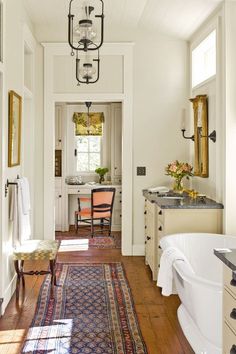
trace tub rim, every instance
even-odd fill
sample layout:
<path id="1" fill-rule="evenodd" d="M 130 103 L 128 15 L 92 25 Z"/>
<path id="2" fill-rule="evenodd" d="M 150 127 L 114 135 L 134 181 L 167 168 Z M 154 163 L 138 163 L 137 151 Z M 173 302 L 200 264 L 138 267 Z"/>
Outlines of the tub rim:
<path id="1" fill-rule="evenodd" d="M 216 291 L 222 291 L 224 285 L 219 282 L 215 282 L 199 276 L 192 270 L 192 272 L 188 269 L 187 263 L 182 260 L 178 260 L 174 261 L 173 266 L 178 273 L 183 279 L 184 280 L 192 283 L 198 285 L 206 286 L 210 287 L 209 286 L 213 287 Z M 204 235 L 205 236 L 213 237 L 214 236 L 220 237 L 220 236 L 228 238 L 235 238 L 236 241 L 236 236 L 230 235 L 211 233 L 205 233 L 201 232 L 195 233 L 186 232 L 184 233 L 177 233 L 164 236 L 160 241 L 160 245 L 163 251 L 169 247 L 176 247 L 168 242 L 168 240 L 174 237 L 183 236 L 189 235 L 192 236 L 200 237 Z"/>

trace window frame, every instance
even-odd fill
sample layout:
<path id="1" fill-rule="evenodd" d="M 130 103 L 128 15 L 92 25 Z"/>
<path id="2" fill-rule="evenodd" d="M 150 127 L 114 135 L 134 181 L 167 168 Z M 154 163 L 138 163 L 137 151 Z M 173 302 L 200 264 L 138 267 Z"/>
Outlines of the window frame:
<path id="1" fill-rule="evenodd" d="M 77 169 L 77 165 L 78 153 L 79 155 L 78 150 L 77 153 L 75 156 L 75 170 L 76 174 L 85 175 L 90 175 L 88 176 L 96 175 L 95 171 L 78 171 Z M 99 137 L 101 138 L 100 145 L 100 164 L 102 167 L 103 161 L 103 134 Z M 80 136 L 76 136 L 74 133 L 74 140 L 75 150 L 77 150 L 77 142 L 77 138 Z M 89 151 L 88 154 L 90 153 Z M 90 136 L 92 136 L 91 134 Z"/>
<path id="2" fill-rule="evenodd" d="M 219 61 L 219 40 L 220 42 L 219 33 L 219 25 L 220 27 L 219 20 L 218 16 L 216 20 L 215 18 L 204 30 L 200 31 L 199 31 L 190 39 L 189 52 L 189 60 L 190 68 L 189 66 L 190 76 L 190 90 L 192 91 L 196 90 L 200 87 L 205 85 L 206 83 L 211 81 L 215 79 L 217 75 L 218 71 Z M 193 81 L 192 72 L 192 53 L 195 48 L 214 31 L 216 31 L 216 73 L 210 77 L 201 82 L 194 86 L 193 87 L 192 79 Z"/>

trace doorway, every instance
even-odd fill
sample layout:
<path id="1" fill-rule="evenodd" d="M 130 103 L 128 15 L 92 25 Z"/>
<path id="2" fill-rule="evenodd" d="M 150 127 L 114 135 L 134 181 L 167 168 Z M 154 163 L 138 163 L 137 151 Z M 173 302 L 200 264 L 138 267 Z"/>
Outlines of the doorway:
<path id="1" fill-rule="evenodd" d="M 89 239 L 88 245 L 92 247 L 111 248 L 120 248 L 121 244 L 122 214 L 122 102 L 101 102 L 91 103 L 89 111 L 89 116 L 93 121 L 90 128 L 98 131 L 90 132 L 84 128 L 88 123 L 88 109 L 85 103 L 61 103 L 57 102 L 55 105 L 55 224 L 56 238 L 61 240 L 86 238 Z M 85 209 L 90 208 L 91 202 L 91 190 L 95 188 L 112 187 L 116 189 L 112 215 L 111 237 L 107 237 L 108 233 L 107 226 L 101 230 L 97 230 L 99 238 L 91 240 L 91 227 L 87 224 L 83 222 L 79 222 L 79 228 L 75 223 L 75 216 L 79 208 Z M 108 169 L 103 183 L 99 185 L 99 177 L 95 170 L 100 167 L 104 167 Z"/>
<path id="2" fill-rule="evenodd" d="M 133 91 L 132 87 L 133 83 L 133 43 L 105 43 L 102 48 L 101 52 L 101 56 L 112 58 L 118 56 L 123 60 L 119 60 L 120 66 L 121 83 L 116 91 L 105 93 L 97 87 L 94 87 L 86 93 L 82 93 L 79 89 L 67 89 L 66 84 L 67 80 L 67 76 L 64 77 L 66 81 L 62 88 L 58 89 L 55 71 L 55 58 L 61 57 L 61 61 L 68 56 L 68 45 L 65 43 L 44 43 L 44 145 L 44 237 L 54 239 L 55 235 L 54 209 L 55 199 L 54 155 L 55 155 L 54 141 L 51 141 L 55 131 L 55 103 L 66 102 L 70 103 L 90 101 L 91 102 L 122 102 L 122 170 L 122 251 L 123 255 L 133 255 L 133 219 L 132 215 L 133 193 L 133 163 L 132 148 L 133 126 L 133 118 L 132 103 Z"/>

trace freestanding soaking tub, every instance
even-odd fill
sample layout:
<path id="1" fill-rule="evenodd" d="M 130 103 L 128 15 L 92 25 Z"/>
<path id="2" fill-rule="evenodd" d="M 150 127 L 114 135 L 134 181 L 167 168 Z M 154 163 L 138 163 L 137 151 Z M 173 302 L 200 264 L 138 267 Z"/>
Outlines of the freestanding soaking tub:
<path id="1" fill-rule="evenodd" d="M 215 234 L 189 234 L 177 234 L 163 237 L 160 242 L 161 248 L 164 250 L 170 247 L 174 247 L 180 250 L 185 256 L 191 265 L 182 260 L 175 261 L 173 265 L 173 275 L 178 296 L 180 297 L 181 303 L 177 313 L 180 324 L 185 335 L 196 354 L 222 354 L 222 301 L 223 279 L 223 270 L 222 263 L 213 253 L 213 248 L 236 248 L 236 236 L 230 236 Z"/>

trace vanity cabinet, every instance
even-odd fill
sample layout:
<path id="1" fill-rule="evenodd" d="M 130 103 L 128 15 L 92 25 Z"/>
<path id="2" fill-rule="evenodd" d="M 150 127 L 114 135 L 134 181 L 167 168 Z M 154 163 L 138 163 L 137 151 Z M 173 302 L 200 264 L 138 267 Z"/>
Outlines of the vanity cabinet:
<path id="1" fill-rule="evenodd" d="M 62 183 L 61 178 L 55 178 L 55 231 L 62 231 Z"/>
<path id="2" fill-rule="evenodd" d="M 151 268 L 153 280 L 156 280 L 162 251 L 159 245 L 161 238 L 167 235 L 178 233 L 193 233 L 197 232 L 210 233 L 222 233 L 222 208 L 207 208 L 193 207 L 193 205 L 186 205 L 185 209 L 182 205 L 173 205 L 173 200 L 162 202 L 162 198 L 152 198 L 152 196 L 145 192 L 145 208 L 144 212 L 145 220 L 145 261 Z"/>
<path id="3" fill-rule="evenodd" d="M 55 150 L 61 150 L 62 148 L 62 106 L 58 105 L 56 105 L 55 110 Z"/>
<path id="4" fill-rule="evenodd" d="M 157 232 L 156 205 L 146 200 L 145 201 L 145 213 L 144 211 L 145 217 L 145 262 L 147 266 L 148 264 L 152 272 L 153 277 L 153 281 L 157 279 L 157 263 L 158 257 L 156 256 L 158 251 Z"/>
<path id="5" fill-rule="evenodd" d="M 224 266 L 224 278 L 223 301 L 223 354 L 236 354 L 236 282 L 233 278 L 232 274 L 232 270 L 225 265 Z"/>
<path id="6" fill-rule="evenodd" d="M 121 231 L 122 217 L 122 192 L 121 187 L 116 187 L 115 201 L 114 202 L 113 208 L 112 225 L 112 231 Z"/>

